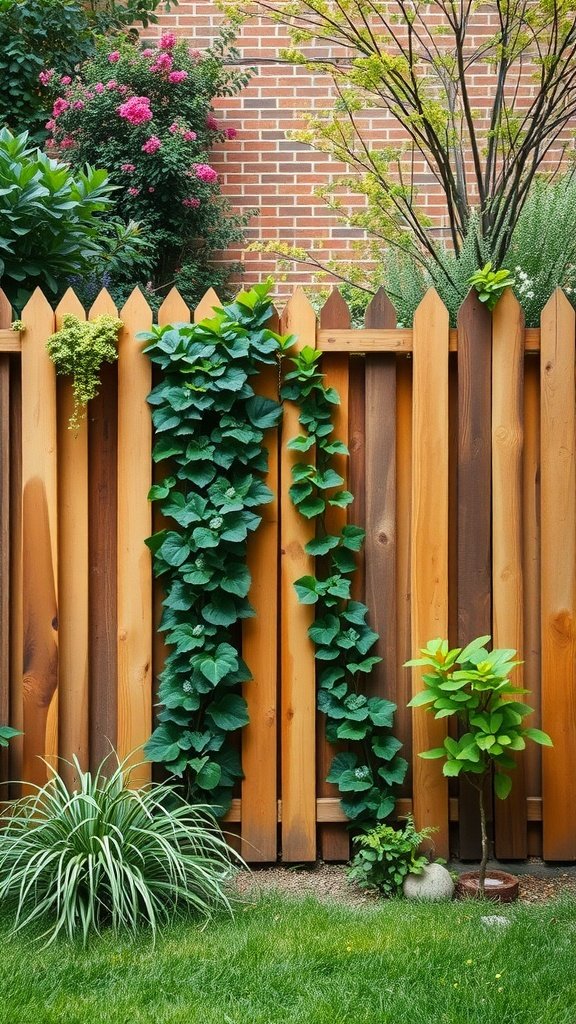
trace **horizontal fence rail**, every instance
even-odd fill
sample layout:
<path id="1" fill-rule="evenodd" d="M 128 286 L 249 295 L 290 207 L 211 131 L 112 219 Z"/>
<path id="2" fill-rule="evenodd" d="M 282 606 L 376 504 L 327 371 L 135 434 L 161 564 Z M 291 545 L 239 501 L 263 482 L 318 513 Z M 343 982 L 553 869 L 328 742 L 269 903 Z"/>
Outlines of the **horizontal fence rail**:
<path id="1" fill-rule="evenodd" d="M 370 694 L 397 702 L 396 729 L 410 767 L 396 807 L 399 816 L 413 811 L 418 826 L 437 826 L 436 851 L 474 859 L 480 854 L 473 793 L 443 777 L 438 762 L 420 760 L 418 751 L 441 743 L 447 725 L 405 706 L 421 680 L 402 665 L 431 637 L 448 635 L 453 646 L 490 632 L 497 646 L 518 648 L 523 661 L 514 680 L 532 692 L 526 699 L 537 711 L 530 721 L 552 735 L 553 749 L 529 749 L 519 757 L 511 798 L 491 807 L 496 855 L 503 859 L 540 855 L 551 861 L 576 861 L 576 820 L 566 811 L 576 800 L 576 646 L 575 314 L 563 292 L 551 296 L 538 329 L 525 329 L 521 308 L 508 291 L 491 315 L 469 294 L 454 330 L 436 292 L 426 294 L 411 329 L 397 329 L 394 309 L 382 291 L 372 299 L 363 329 L 353 329 L 345 302 L 335 290 L 317 318 L 303 291 L 296 290 L 274 326 L 323 351 L 322 369 L 341 397 L 335 434 L 349 446 L 350 458 L 337 467 L 356 497 L 349 510 L 331 509 L 334 532 L 348 520 L 367 531 L 354 583 L 354 596 L 367 602 L 382 659 L 366 683 Z M 163 523 L 146 498 L 157 471 L 151 460 L 152 432 L 147 400 L 153 373 L 136 335 L 152 324 L 152 312 L 137 290 L 119 313 L 105 291 L 87 312 L 69 290 L 54 311 L 38 290 L 23 311 L 24 333 L 12 332 L 10 306 L 0 292 L 0 720 L 24 730 L 0 759 L 1 776 L 41 785 L 60 758 L 68 784 L 75 784 L 74 754 L 82 768 L 95 767 L 113 747 L 124 758 L 145 743 L 153 724 L 156 681 L 165 657 L 163 636 L 157 632 L 163 596 L 143 540 Z M 292 582 L 314 567 L 304 548 L 312 526 L 296 514 L 288 498 L 291 465 L 299 456 L 285 445 L 297 429 L 297 409 L 285 402 L 282 428 L 268 432 L 268 484 L 276 495 L 248 549 L 256 617 L 242 623 L 243 655 L 254 676 L 243 688 L 251 719 L 241 738 L 244 776 L 226 820 L 247 861 L 343 860 L 350 856 L 348 834 L 335 787 L 324 781 L 333 752 L 316 709 L 315 656 L 307 634 L 314 608 L 298 604 Z M 83 318 L 106 312 L 122 319 L 117 364 L 103 367 L 101 389 L 75 436 L 67 426 L 73 403 L 69 380 L 57 378 L 45 344 L 67 312 Z M 194 311 L 173 290 L 157 313 L 159 324 L 200 320 L 220 301 L 211 290 Z M 278 369 L 267 367 L 255 386 L 262 395 L 278 396 Z M 150 764 L 135 765 L 135 785 L 151 778 Z"/>

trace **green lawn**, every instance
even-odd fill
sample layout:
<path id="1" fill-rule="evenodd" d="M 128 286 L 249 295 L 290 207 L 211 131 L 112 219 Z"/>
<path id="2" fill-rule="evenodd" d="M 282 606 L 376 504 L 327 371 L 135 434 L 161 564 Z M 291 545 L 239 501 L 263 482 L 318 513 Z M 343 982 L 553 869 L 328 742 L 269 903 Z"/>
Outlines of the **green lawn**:
<path id="1" fill-rule="evenodd" d="M 521 906 L 505 911 L 514 921 L 507 930 L 482 928 L 479 917 L 495 910 L 473 904 L 422 906 L 396 901 L 360 910 L 269 896 L 238 909 L 234 922 L 220 917 L 203 931 L 182 923 L 164 934 L 154 950 L 145 932 L 135 941 L 117 940 L 110 933 L 84 950 L 63 942 L 44 950 L 22 938 L 9 939 L 7 927 L 0 931 L 1 1024 L 212 1024 L 574 1024 L 576 1018 L 576 902 L 567 900 L 537 907 Z"/>

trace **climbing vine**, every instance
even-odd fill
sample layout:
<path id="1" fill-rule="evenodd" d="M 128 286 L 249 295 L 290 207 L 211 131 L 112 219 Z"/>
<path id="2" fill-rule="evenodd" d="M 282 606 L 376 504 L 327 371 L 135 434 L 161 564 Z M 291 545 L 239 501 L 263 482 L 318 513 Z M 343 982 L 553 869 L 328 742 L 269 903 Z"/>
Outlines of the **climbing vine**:
<path id="1" fill-rule="evenodd" d="M 369 610 L 362 602 L 351 600 L 351 578 L 356 568 L 355 554 L 363 545 L 365 531 L 355 525 L 345 525 L 339 533 L 329 533 L 324 525 L 327 506 L 346 507 L 353 501 L 353 495 L 343 488 L 344 481 L 333 466 L 333 456 L 349 455 L 342 441 L 333 438 L 332 412 L 340 399 L 335 389 L 326 386 L 318 364 L 321 352 L 306 346 L 292 361 L 295 368 L 285 375 L 281 397 L 298 403 L 302 433 L 288 442 L 288 448 L 301 453 L 315 451 L 314 463 L 298 462 L 292 468 L 291 500 L 304 517 L 316 520 L 316 536 L 306 544 L 306 552 L 318 558 L 317 566 L 320 576 L 305 575 L 294 584 L 301 603 L 317 605 L 315 621 L 308 632 L 315 645 L 316 658 L 320 664 L 317 703 L 327 720 L 326 735 L 330 743 L 347 743 L 352 749 L 336 753 L 326 780 L 339 786 L 342 807 L 347 816 L 365 827 L 371 827 L 388 816 L 395 807 L 394 787 L 403 781 L 408 763 L 398 753 L 402 743 L 390 733 L 396 705 L 387 699 L 366 696 L 362 691 L 362 681 L 381 659 L 370 653 L 379 637 L 365 621 Z"/>
<path id="2" fill-rule="evenodd" d="M 289 343 L 265 327 L 270 317 L 269 284 L 241 293 L 233 304 L 215 310 L 214 317 L 199 324 L 156 328 L 145 337 L 151 340 L 146 352 L 162 372 L 162 380 L 149 395 L 156 435 L 153 460 L 170 465 L 167 477 L 149 493 L 171 525 L 150 537 L 155 575 L 165 578 L 165 597 L 160 628 L 171 648 L 159 681 L 160 720 L 145 748 L 146 756 L 184 779 L 190 800 L 210 803 L 222 814 L 230 804 L 234 782 L 242 775 L 239 753 L 230 741 L 231 734 L 248 722 L 246 702 L 236 689 L 251 675 L 239 654 L 239 622 L 255 613 L 248 599 L 251 578 L 247 563 L 247 538 L 262 521 L 258 510 L 274 497 L 262 478 L 268 467 L 268 453 L 263 444 L 264 432 L 278 423 L 282 409 L 278 401 L 256 395 L 250 381 L 264 364 L 275 363 L 281 345 Z"/>

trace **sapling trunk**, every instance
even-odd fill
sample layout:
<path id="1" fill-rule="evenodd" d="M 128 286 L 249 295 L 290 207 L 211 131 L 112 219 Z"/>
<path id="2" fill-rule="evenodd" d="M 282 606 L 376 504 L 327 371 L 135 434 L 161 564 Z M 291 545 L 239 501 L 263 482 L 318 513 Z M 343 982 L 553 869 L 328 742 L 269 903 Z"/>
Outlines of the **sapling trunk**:
<path id="1" fill-rule="evenodd" d="M 483 898 L 485 893 L 485 882 L 487 865 L 489 857 L 489 841 L 486 816 L 485 800 L 486 782 L 485 777 L 479 787 L 479 801 L 481 832 L 482 856 L 480 864 L 478 882 L 478 892 L 480 897 Z"/>

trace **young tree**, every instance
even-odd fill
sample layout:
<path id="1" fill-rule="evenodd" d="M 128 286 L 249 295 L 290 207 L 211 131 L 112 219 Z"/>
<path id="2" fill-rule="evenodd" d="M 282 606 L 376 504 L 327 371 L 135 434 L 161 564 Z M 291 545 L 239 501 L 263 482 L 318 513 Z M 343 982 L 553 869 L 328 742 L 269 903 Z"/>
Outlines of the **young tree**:
<path id="1" fill-rule="evenodd" d="M 480 266 L 489 258 L 499 268 L 509 249 L 511 238 L 537 175 L 544 170 L 552 178 L 564 165 L 564 157 L 573 144 L 569 131 L 576 109 L 576 4 L 571 0 L 493 0 L 480 6 L 472 0 L 298 0 L 256 0 L 256 9 L 286 26 L 294 47 L 284 54 L 292 62 L 331 76 L 338 101 L 328 110 L 308 116 L 308 126 L 296 136 L 350 166 L 356 174 L 339 179 L 323 190 L 330 205 L 342 210 L 341 187 L 365 196 L 366 202 L 347 216 L 350 223 L 365 230 L 377 245 L 402 251 L 426 269 L 445 268 L 445 254 L 438 242 L 438 227 L 425 214 L 414 183 L 414 165 L 422 161 L 444 197 L 449 244 L 456 257 L 467 250 Z M 364 114 L 380 107 L 401 127 L 406 143 L 382 148 L 371 143 L 363 126 Z M 490 84 L 479 111 L 473 80 L 480 72 L 488 76 Z"/>

